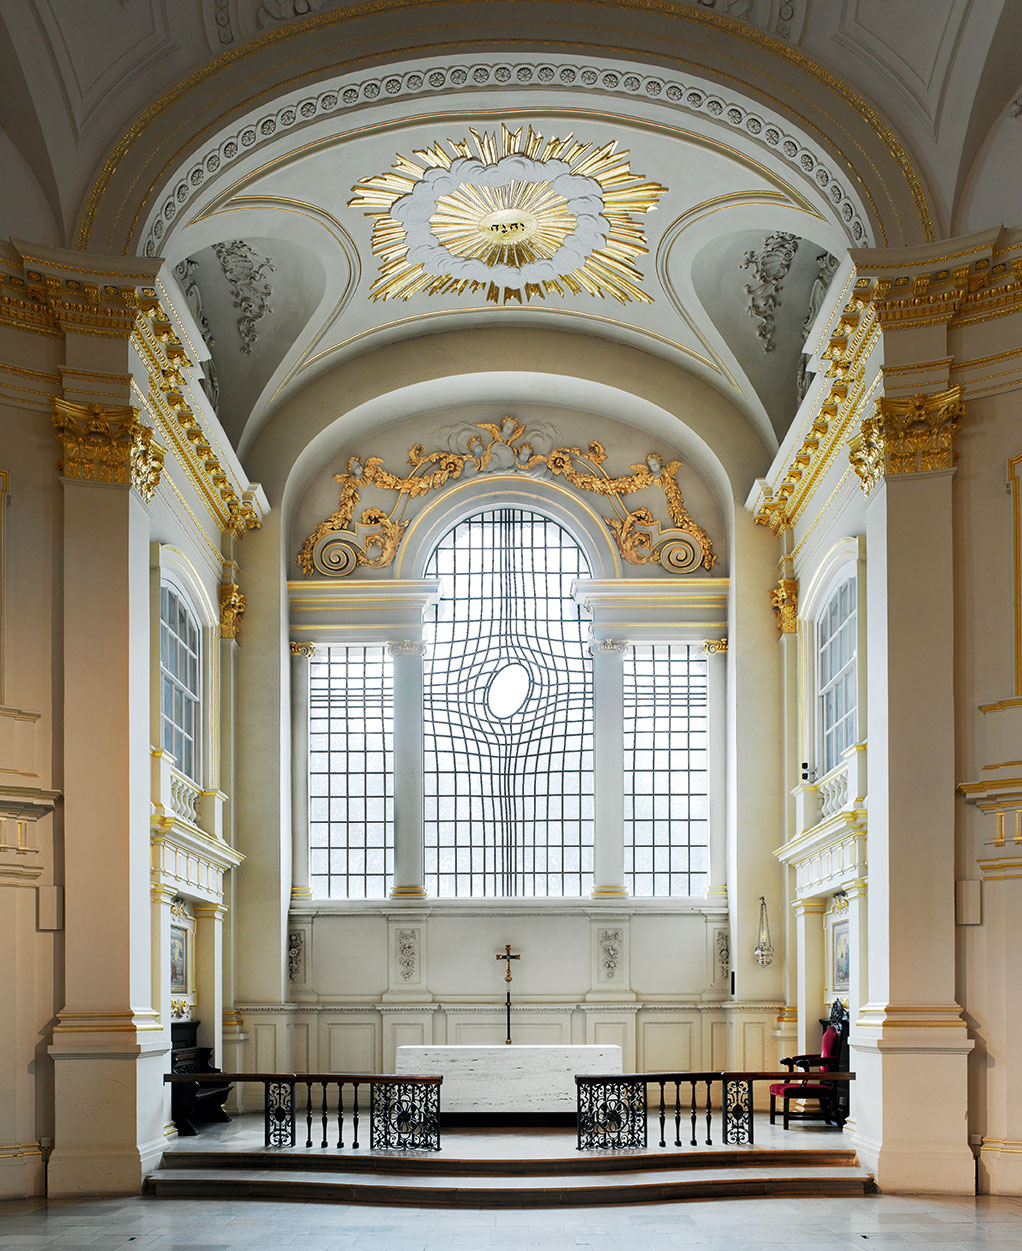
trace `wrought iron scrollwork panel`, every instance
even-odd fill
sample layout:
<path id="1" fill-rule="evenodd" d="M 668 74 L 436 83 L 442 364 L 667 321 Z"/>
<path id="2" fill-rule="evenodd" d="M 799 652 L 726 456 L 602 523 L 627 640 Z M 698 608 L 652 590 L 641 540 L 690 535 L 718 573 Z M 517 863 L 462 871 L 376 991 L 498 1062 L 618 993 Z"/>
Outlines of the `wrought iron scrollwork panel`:
<path id="1" fill-rule="evenodd" d="M 371 1134 L 370 1145 L 372 1150 L 440 1150 L 439 1118 L 440 1102 L 440 1084 L 405 1082 L 380 1082 L 371 1085 Z"/>
<path id="2" fill-rule="evenodd" d="M 270 1147 L 294 1146 L 296 1141 L 295 1118 L 295 1085 L 293 1081 L 282 1080 L 265 1082 L 265 1146 Z"/>
<path id="3" fill-rule="evenodd" d="M 609 1149 L 647 1146 L 647 1106 L 645 1081 L 578 1081 L 577 1086 L 578 1114 L 578 1149 Z"/>
<path id="4" fill-rule="evenodd" d="M 753 1109 L 753 1081 L 736 1078 L 726 1078 L 723 1082 L 723 1139 L 725 1145 L 745 1145 L 752 1144 L 754 1135 Z"/>

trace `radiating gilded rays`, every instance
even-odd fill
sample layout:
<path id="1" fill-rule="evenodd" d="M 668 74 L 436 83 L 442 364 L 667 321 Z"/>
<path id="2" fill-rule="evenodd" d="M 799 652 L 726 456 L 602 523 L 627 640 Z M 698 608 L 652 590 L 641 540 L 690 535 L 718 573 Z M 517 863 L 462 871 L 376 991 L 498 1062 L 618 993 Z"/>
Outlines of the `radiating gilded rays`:
<path id="1" fill-rule="evenodd" d="M 595 145 L 572 137 L 545 139 L 531 128 L 511 130 L 504 124 L 497 133 L 470 131 L 470 140 L 444 140 L 396 159 L 391 170 L 359 180 L 349 206 L 359 208 L 373 221 L 372 249 L 379 263 L 379 275 L 370 292 L 372 300 L 407 299 L 419 293 L 445 295 L 484 291 L 490 302 L 527 301 L 565 292 L 651 303 L 635 260 L 648 252 L 641 215 L 653 209 L 666 188 L 631 173 L 628 151 L 618 151 L 615 140 Z M 537 273 L 508 276 L 530 265 Z M 443 170 L 453 177 L 439 180 L 432 170 Z"/>

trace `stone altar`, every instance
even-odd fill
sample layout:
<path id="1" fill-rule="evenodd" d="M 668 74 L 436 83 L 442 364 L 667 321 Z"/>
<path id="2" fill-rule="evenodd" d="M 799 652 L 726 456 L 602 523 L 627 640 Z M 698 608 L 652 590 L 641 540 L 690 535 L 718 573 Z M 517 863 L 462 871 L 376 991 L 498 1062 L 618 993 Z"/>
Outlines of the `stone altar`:
<path id="1" fill-rule="evenodd" d="M 576 1108 L 576 1073 L 622 1073 L 622 1051 L 617 1045 L 488 1045 L 414 1046 L 407 1045 L 396 1048 L 396 1072 L 400 1075 L 442 1075 L 444 1080 L 440 1093 L 441 1113 L 574 1112 Z"/>

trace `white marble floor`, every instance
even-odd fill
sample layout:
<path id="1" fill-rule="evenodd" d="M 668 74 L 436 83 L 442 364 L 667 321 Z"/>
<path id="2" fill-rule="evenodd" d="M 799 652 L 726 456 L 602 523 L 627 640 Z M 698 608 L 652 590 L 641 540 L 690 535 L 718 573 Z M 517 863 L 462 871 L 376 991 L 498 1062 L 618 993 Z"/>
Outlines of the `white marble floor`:
<path id="1" fill-rule="evenodd" d="M 823 1199 L 700 1201 L 638 1207 L 529 1211 L 425 1210 L 323 1204 L 135 1198 L 71 1201 L 19 1200 L 0 1204 L 0 1248 L 95 1251 L 102 1248 L 204 1251 L 261 1251 L 285 1246 L 318 1251 L 497 1251 L 674 1251 L 681 1248 L 705 1248 L 711 1251 L 755 1251 L 759 1248 L 797 1248 L 801 1251 L 847 1251 L 851 1248 L 1022 1248 L 1022 1199 L 875 1196 L 862 1199 Z"/>

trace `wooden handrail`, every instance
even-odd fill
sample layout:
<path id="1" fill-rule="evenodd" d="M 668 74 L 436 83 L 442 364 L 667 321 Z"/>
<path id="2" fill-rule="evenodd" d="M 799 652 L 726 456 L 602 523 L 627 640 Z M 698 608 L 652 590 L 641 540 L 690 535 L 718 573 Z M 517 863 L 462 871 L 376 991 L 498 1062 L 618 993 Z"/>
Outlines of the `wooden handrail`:
<path id="1" fill-rule="evenodd" d="M 223 1084 L 229 1082 L 293 1082 L 297 1084 L 336 1083 L 363 1084 L 387 1082 L 440 1084 L 444 1081 L 441 1075 L 352 1074 L 330 1073 L 306 1074 L 302 1073 L 217 1073 L 173 1073 L 164 1075 L 164 1083 L 185 1082 L 196 1082 L 202 1084 Z"/>
<path id="2" fill-rule="evenodd" d="M 754 1081 L 770 1080 L 799 1081 L 814 1077 L 834 1081 L 854 1081 L 857 1075 L 853 1072 L 830 1072 L 826 1070 L 800 1070 L 773 1071 L 722 1071 L 687 1073 L 639 1073 L 579 1074 L 575 1076 L 576 1083 L 591 1081 L 607 1082 L 618 1081 L 644 1081 L 648 1084 L 664 1082 L 693 1082 L 731 1080 Z"/>

